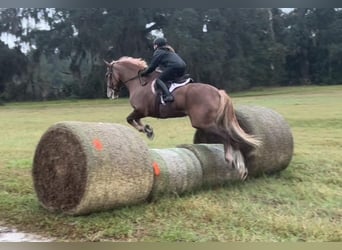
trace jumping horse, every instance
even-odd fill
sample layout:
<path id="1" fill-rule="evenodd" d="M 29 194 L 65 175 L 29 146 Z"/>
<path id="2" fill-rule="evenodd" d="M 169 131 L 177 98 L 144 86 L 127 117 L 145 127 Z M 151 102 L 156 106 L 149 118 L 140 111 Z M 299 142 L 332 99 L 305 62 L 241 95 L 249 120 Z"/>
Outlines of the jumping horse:
<path id="1" fill-rule="evenodd" d="M 114 99 L 119 97 L 120 88 L 125 85 L 129 92 L 129 99 L 133 110 L 126 119 L 128 123 L 140 132 L 145 133 L 149 139 L 154 137 L 153 129 L 148 125 L 144 125 L 140 120 L 145 117 L 166 118 L 188 116 L 193 127 L 206 133 L 214 135 L 219 138 L 224 147 L 225 159 L 230 166 L 241 170 L 241 179 L 245 179 L 247 175 L 243 156 L 239 149 L 252 149 L 260 146 L 260 141 L 253 136 L 246 133 L 240 126 L 235 115 L 232 100 L 224 90 L 220 90 L 211 85 L 202 83 L 190 83 L 176 89 L 172 93 L 174 97 L 174 102 L 164 105 L 160 103 L 160 97 L 156 92 L 154 86 L 155 80 L 160 73 L 156 71 L 146 77 L 141 77 L 139 73 L 148 66 L 142 58 L 122 57 L 118 60 L 110 62 L 105 61 L 107 68 L 106 76 L 107 86 L 107 97 Z"/>

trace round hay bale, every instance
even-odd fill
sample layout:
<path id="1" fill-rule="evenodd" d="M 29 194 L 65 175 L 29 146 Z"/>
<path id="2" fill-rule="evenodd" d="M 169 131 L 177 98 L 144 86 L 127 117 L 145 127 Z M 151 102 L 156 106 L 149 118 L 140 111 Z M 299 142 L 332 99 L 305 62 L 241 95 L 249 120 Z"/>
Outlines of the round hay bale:
<path id="1" fill-rule="evenodd" d="M 202 185 L 209 186 L 217 185 L 222 184 L 228 181 L 232 181 L 236 180 L 240 181 L 241 179 L 240 173 L 230 165 L 227 163 L 224 157 L 224 149 L 222 144 L 185 144 L 178 146 L 189 150 L 194 153 L 199 160 L 201 164 L 203 175 Z"/>
<path id="2" fill-rule="evenodd" d="M 247 149 L 245 148 L 241 150 L 244 156 L 246 166 L 248 169 L 249 176 L 258 176 L 262 174 L 270 174 L 281 171 L 287 167 L 292 159 L 294 146 L 292 133 L 288 124 L 280 114 L 268 108 L 256 106 L 238 106 L 235 111 L 239 124 L 247 133 L 252 134 L 259 138 L 263 144 L 256 149 Z M 194 143 L 218 143 L 219 139 L 215 136 L 211 134 L 207 134 L 203 131 L 197 130 L 194 136 Z"/>
<path id="3" fill-rule="evenodd" d="M 74 122 L 60 122 L 50 127 L 42 136 L 37 146 L 34 157 L 32 173 L 35 191 L 42 206 L 51 211 L 75 215 L 83 214 L 141 202 L 145 200 L 151 191 L 153 183 L 153 174 L 152 161 L 146 144 L 139 136 L 137 132 L 123 125 L 106 123 Z"/>
<path id="4" fill-rule="evenodd" d="M 160 196 L 166 194 L 175 194 L 179 195 L 188 191 L 193 191 L 201 187 L 218 185 L 230 181 L 241 181 L 241 177 L 237 170 L 228 165 L 224 158 L 223 145 L 217 144 L 185 144 L 169 149 L 150 149 L 151 155 L 158 169 L 155 175 L 154 182 L 150 198 L 154 200 Z"/>
<path id="5" fill-rule="evenodd" d="M 178 148 L 171 148 L 169 149 L 150 149 L 150 154 L 154 160 L 154 164 L 156 164 L 160 171 L 157 175 L 155 172 L 154 182 L 151 194 L 151 198 L 154 200 L 162 195 L 167 194 L 175 194 L 179 195 L 187 191 L 192 191 L 202 186 L 202 170 L 200 162 L 192 152 L 186 149 Z"/>

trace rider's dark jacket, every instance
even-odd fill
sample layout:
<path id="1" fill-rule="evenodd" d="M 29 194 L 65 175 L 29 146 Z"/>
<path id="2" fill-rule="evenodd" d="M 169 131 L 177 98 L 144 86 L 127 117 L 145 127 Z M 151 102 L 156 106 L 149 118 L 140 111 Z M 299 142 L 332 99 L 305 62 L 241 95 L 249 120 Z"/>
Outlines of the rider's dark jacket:
<path id="1" fill-rule="evenodd" d="M 157 48 L 154 52 L 150 64 L 148 68 L 144 70 L 143 75 L 146 75 L 152 72 L 158 67 L 160 67 L 160 68 L 163 72 L 160 77 L 161 80 L 166 81 L 172 80 L 176 77 L 179 77 L 183 75 L 185 71 L 186 65 L 186 64 L 182 58 L 169 46 L 164 46 Z"/>

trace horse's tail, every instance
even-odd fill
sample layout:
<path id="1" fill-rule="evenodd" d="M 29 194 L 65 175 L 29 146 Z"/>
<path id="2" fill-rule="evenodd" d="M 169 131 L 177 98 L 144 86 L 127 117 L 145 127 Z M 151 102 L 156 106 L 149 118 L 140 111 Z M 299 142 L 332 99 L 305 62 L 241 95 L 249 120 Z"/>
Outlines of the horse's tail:
<path id="1" fill-rule="evenodd" d="M 246 133 L 240 126 L 236 117 L 232 101 L 231 99 L 224 90 L 219 90 L 220 98 L 220 103 L 218 111 L 216 122 L 227 131 L 232 138 L 238 142 L 243 142 L 253 147 L 257 147 L 261 145 L 261 141 L 254 136 Z"/>

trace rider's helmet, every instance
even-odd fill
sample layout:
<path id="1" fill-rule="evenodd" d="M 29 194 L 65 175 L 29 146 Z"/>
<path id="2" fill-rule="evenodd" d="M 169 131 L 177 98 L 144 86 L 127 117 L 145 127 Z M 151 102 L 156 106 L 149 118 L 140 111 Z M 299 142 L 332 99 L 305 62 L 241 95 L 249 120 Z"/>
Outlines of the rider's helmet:
<path id="1" fill-rule="evenodd" d="M 167 45 L 167 40 L 165 38 L 161 37 L 157 38 L 156 38 L 153 43 L 153 45 L 157 45 L 157 47 L 159 47 Z"/>

